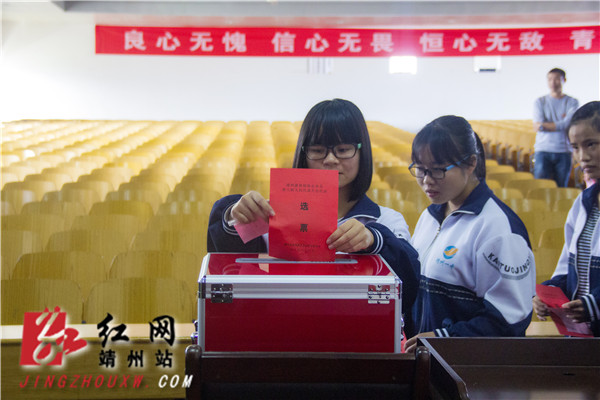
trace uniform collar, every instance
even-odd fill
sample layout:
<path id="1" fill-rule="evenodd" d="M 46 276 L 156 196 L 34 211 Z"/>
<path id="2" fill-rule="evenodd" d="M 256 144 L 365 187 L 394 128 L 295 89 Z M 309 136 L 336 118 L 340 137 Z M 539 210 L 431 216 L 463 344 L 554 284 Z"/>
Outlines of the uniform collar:
<path id="1" fill-rule="evenodd" d="M 582 202 L 588 214 L 590 213 L 593 206 L 595 204 L 600 207 L 597 203 L 597 198 L 600 191 L 600 183 L 597 181 L 594 185 L 584 190 L 582 194 Z"/>
<path id="2" fill-rule="evenodd" d="M 380 217 L 381 211 L 378 205 L 367 197 L 367 195 L 362 195 L 358 202 L 354 205 L 350 211 L 342 218 L 342 220 L 359 217 L 366 217 L 376 219 Z"/>
<path id="3" fill-rule="evenodd" d="M 492 190 L 486 185 L 485 180 L 481 180 L 479 184 L 474 188 L 460 208 L 456 211 L 475 214 L 479 214 L 488 200 L 493 194 Z M 432 204 L 427 208 L 430 214 L 441 224 L 445 217 L 445 210 L 447 206 L 447 202 L 443 204 Z"/>

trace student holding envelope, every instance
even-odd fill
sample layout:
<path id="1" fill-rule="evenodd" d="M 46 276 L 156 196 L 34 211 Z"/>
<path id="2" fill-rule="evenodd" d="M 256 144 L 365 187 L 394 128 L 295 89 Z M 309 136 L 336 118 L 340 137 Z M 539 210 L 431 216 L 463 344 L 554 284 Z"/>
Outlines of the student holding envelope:
<path id="1" fill-rule="evenodd" d="M 600 337 L 600 187 L 598 181 L 600 177 L 600 101 L 594 101 L 586 104 L 575 112 L 567 130 L 574 157 L 588 177 L 597 181 L 578 196 L 569 212 L 565 227 L 565 243 L 555 271 L 551 279 L 542 284 L 561 288 L 569 300 L 561 306 L 574 323 L 587 323 L 594 336 Z M 549 314 L 548 307 L 536 296 L 533 300 L 533 307 L 539 318 L 544 321 Z"/>
<path id="2" fill-rule="evenodd" d="M 414 309 L 413 318 L 420 337 L 477 336 L 524 336 L 531 319 L 536 274 L 533 255 L 525 226 L 516 214 L 496 197 L 485 183 L 485 154 L 480 139 L 463 117 L 443 116 L 427 124 L 414 138 L 412 146 L 412 165 L 408 168 L 432 203 L 422 214 L 415 228 L 412 241 L 420 256 L 421 272 L 419 291 Z M 406 342 L 407 352 L 416 348 L 417 335 Z"/>
<path id="3" fill-rule="evenodd" d="M 309 111 L 301 127 L 292 167 L 331 170 L 337 170 L 339 174 L 338 217 L 338 227 L 327 240 L 327 245 L 336 251 L 350 253 L 380 254 L 403 282 L 402 308 L 408 318 L 418 288 L 419 262 L 417 253 L 409 242 L 410 236 L 407 224 L 400 213 L 388 208 L 377 205 L 366 196 L 373 173 L 373 166 L 370 140 L 365 120 L 357 106 L 348 100 L 334 99 L 318 103 Z M 260 219 L 267 221 L 275 213 L 268 201 L 254 190 L 244 195 L 230 195 L 216 202 L 211 212 L 208 231 L 208 252 L 266 252 L 267 244 L 264 235 L 244 244 L 234 228 L 230 226 L 231 219 L 244 224 Z M 412 333 L 411 323 L 405 318 L 407 333 Z"/>

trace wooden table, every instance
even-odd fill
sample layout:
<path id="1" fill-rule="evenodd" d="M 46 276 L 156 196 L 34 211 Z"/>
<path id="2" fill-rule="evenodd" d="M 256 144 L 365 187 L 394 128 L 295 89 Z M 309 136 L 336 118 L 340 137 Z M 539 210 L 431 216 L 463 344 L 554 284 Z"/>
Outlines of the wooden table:
<path id="1" fill-rule="evenodd" d="M 431 353 L 431 376 L 430 381 L 436 394 L 433 398 L 448 399 L 493 399 L 497 400 L 540 399 L 558 399 L 562 400 L 577 399 L 600 399 L 600 338 L 585 339 L 575 338 L 424 338 L 419 341 L 429 348 Z"/>
<path id="2" fill-rule="evenodd" d="M 185 377 L 185 348 L 191 344 L 191 335 L 195 327 L 191 324 L 175 324 L 176 339 L 172 347 L 162 339 L 151 342 L 149 324 L 127 324 L 128 342 L 107 342 L 104 350 L 110 349 L 116 352 L 115 368 L 99 367 L 99 355 L 102 348 L 101 340 L 98 336 L 99 331 L 95 324 L 70 325 L 66 327 L 77 329 L 79 336 L 87 341 L 87 345 L 82 349 L 65 356 L 62 366 L 20 366 L 20 360 L 23 326 L 1 326 L 1 395 L 2 399 L 145 399 L 153 398 L 166 399 L 185 398 L 185 390 L 183 384 Z M 144 351 L 144 367 L 128 367 L 127 356 L 132 351 Z M 156 365 L 156 354 L 159 350 L 164 354 L 167 349 L 172 353 L 172 363 L 171 368 Z M 46 379 L 53 379 L 52 387 L 45 386 Z M 38 382 L 35 388 L 36 378 Z"/>

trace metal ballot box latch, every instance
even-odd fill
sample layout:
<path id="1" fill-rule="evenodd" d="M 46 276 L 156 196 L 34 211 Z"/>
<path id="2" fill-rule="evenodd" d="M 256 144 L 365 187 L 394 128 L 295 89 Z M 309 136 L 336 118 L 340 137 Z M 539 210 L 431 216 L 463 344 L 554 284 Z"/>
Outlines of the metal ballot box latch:
<path id="1" fill-rule="evenodd" d="M 390 294 L 390 285 L 368 285 L 368 304 L 389 304 L 391 295 Z"/>
<path id="2" fill-rule="evenodd" d="M 211 284 L 211 303 L 232 303 L 233 299 L 233 284 Z"/>

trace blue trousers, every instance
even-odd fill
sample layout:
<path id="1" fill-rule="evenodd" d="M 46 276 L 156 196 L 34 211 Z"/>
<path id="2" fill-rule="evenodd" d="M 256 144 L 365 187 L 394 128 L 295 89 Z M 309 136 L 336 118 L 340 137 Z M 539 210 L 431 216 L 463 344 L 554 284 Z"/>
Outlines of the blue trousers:
<path id="1" fill-rule="evenodd" d="M 552 179 L 556 181 L 558 187 L 565 187 L 568 185 L 571 169 L 572 158 L 571 153 L 535 152 L 534 155 L 534 177 L 537 179 Z"/>

